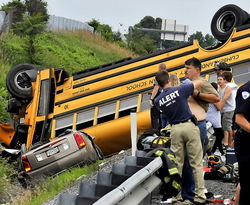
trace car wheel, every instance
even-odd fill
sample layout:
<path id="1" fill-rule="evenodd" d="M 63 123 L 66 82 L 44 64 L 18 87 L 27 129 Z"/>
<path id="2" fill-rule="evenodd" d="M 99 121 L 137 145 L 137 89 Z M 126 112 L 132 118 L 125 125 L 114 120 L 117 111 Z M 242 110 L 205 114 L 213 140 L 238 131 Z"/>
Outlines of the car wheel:
<path id="1" fill-rule="evenodd" d="M 211 31 L 214 37 L 220 41 L 225 42 L 230 36 L 234 28 L 242 25 L 247 22 L 249 18 L 249 14 L 236 5 L 229 4 L 229 5 L 224 6 L 217 11 L 213 17 L 211 24 Z"/>
<path id="2" fill-rule="evenodd" d="M 35 68 L 35 66 L 31 64 L 23 63 L 25 64 L 20 64 L 13 67 L 8 73 L 6 79 L 6 84 L 7 88 L 11 95 L 19 99 L 30 99 L 32 96 L 32 88 L 31 79 L 27 71 L 36 69 Z"/>

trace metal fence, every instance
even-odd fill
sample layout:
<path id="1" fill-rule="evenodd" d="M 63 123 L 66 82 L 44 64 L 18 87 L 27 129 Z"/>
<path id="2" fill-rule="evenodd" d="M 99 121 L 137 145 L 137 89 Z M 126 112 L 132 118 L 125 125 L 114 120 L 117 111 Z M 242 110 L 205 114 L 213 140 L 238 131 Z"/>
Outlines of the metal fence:
<path id="1" fill-rule="evenodd" d="M 6 15 L 4 11 L 0 11 L 0 25 L 2 26 L 4 22 L 5 16 Z"/>
<path id="2" fill-rule="evenodd" d="M 58 17 L 58 16 L 51 15 L 48 22 L 47 27 L 47 29 L 52 31 L 67 30 L 72 30 L 70 31 L 79 30 L 86 30 L 92 32 L 94 31 L 94 28 L 90 26 L 86 23 L 85 23 L 78 21 L 62 17 Z"/>
<path id="3" fill-rule="evenodd" d="M 47 30 L 52 31 L 68 30 L 72 31 L 79 30 L 86 30 L 92 32 L 94 31 L 94 28 L 90 26 L 86 23 L 67 18 L 50 15 L 47 26 Z M 10 19 L 8 15 L 6 15 L 4 11 L 0 11 L 0 30 L 3 31 L 8 30 L 9 27 L 10 29 Z"/>

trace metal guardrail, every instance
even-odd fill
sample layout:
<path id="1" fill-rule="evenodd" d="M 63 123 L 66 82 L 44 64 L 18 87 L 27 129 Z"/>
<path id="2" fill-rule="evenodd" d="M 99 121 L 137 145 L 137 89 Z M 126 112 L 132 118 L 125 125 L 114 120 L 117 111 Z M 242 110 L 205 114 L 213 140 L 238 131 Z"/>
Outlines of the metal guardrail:
<path id="1" fill-rule="evenodd" d="M 107 194 L 97 201 L 97 202 L 93 204 L 96 205 L 111 204 L 109 205 L 117 204 L 123 200 L 145 181 L 152 191 L 153 189 L 160 185 L 161 181 L 159 178 L 155 177 L 156 178 L 151 177 L 162 165 L 162 161 L 160 157 L 157 157 L 145 167 L 140 170 L 137 172 L 115 189 Z M 147 180 L 154 182 L 152 187 L 150 186 L 150 182 L 147 182 Z M 137 199 L 141 196 L 139 192 L 139 195 L 136 195 Z"/>
<path id="2" fill-rule="evenodd" d="M 82 204 L 87 205 L 92 204 L 99 205 L 103 205 L 124 204 L 122 205 L 138 204 L 145 205 L 150 204 L 152 193 L 158 194 L 159 190 L 158 188 L 161 184 L 161 180 L 154 174 L 158 169 L 162 167 L 162 161 L 160 157 L 154 158 L 149 157 L 145 157 L 145 152 L 141 151 L 137 151 L 135 156 L 127 156 L 122 163 L 113 164 L 111 172 L 98 172 L 97 176 L 96 183 L 83 182 L 80 184 L 79 193 L 78 195 L 65 194 L 61 194 L 59 198 L 59 205 L 69 205 L 74 204 L 78 205 Z"/>

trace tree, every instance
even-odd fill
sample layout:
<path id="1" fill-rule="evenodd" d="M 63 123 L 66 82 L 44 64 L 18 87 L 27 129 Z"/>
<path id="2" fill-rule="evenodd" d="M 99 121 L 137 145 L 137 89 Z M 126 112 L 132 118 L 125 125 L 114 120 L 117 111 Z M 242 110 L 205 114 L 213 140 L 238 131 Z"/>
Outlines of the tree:
<path id="1" fill-rule="evenodd" d="M 156 18 L 156 19 L 151 16 L 145 16 L 139 23 L 134 25 L 134 27 L 130 27 L 128 35 L 126 35 L 128 44 L 128 47 L 138 54 L 143 55 L 150 53 L 151 53 L 157 49 L 160 45 L 160 32 L 154 31 L 155 32 L 143 30 L 146 28 L 147 29 L 158 29 L 161 25 L 161 20 L 160 18 Z"/>
<path id="2" fill-rule="evenodd" d="M 179 41 L 165 40 L 161 40 L 161 35 L 160 28 L 161 30 L 162 19 L 160 18 L 154 18 L 151 16 L 145 16 L 144 18 L 140 20 L 140 22 L 134 25 L 133 29 L 129 29 L 131 30 L 127 36 L 128 46 L 134 50 L 136 52 L 141 49 L 139 49 L 135 48 L 135 45 L 139 47 L 138 42 L 143 43 L 147 42 L 148 38 L 152 40 L 151 43 L 153 42 L 155 48 L 164 48 L 166 49 L 176 47 L 185 44 L 185 42 Z M 204 36 L 201 32 L 197 31 L 197 32 L 189 36 L 188 41 L 191 42 L 195 39 L 198 40 L 200 45 L 205 48 L 208 47 L 215 45 L 217 41 L 214 37 L 208 34 Z M 147 39 L 147 40 L 142 40 L 140 39 L 145 38 Z M 148 29 L 153 29 L 151 30 L 145 30 L 145 28 Z M 133 41 L 137 41 L 137 44 L 136 42 L 132 43 Z M 132 47 L 130 46 L 133 45 Z"/>
<path id="3" fill-rule="evenodd" d="M 145 55 L 151 53 L 155 51 L 157 47 L 155 46 L 155 42 L 147 36 L 144 35 L 142 31 L 136 28 L 134 28 L 130 27 L 129 32 L 126 36 L 127 39 L 128 47 L 136 53 L 140 55 Z"/>
<path id="4" fill-rule="evenodd" d="M 24 4 L 19 0 L 14 0 L 12 1 L 2 5 L 1 10 L 6 12 L 6 15 L 11 15 L 10 24 L 10 28 L 11 28 L 15 27 L 15 23 L 23 20 L 23 16 L 26 10 L 26 8 Z"/>
<path id="5" fill-rule="evenodd" d="M 168 49 L 183 45 L 184 44 L 186 43 L 182 41 L 168 40 L 162 40 L 162 46 L 164 49 Z"/>
<path id="6" fill-rule="evenodd" d="M 162 19 L 158 17 L 158 18 L 155 19 L 155 28 L 157 29 L 161 29 L 162 23 Z"/>
<path id="7" fill-rule="evenodd" d="M 49 17 L 47 9 L 47 2 L 46 2 L 42 0 L 25 0 L 25 4 L 28 14 L 33 17 L 34 16 L 40 16 L 40 23 L 45 22 L 47 22 L 49 19 Z"/>
<path id="8" fill-rule="evenodd" d="M 156 18 L 156 19 L 151 16 L 145 16 L 139 23 L 134 25 L 135 28 L 140 29 L 146 28 L 153 29 L 159 29 L 160 31 L 161 27 L 162 19 L 160 18 Z M 153 40 L 155 47 L 160 47 L 161 40 L 160 37 L 160 32 L 154 31 L 148 31 L 142 30 L 142 32 L 143 36 L 148 38 L 152 40 Z"/>
<path id="9" fill-rule="evenodd" d="M 1 10 L 5 11 L 8 15 L 11 11 L 12 13 L 11 24 L 11 28 L 15 31 L 21 30 L 20 29 L 15 27 L 20 25 L 20 22 L 23 22 L 24 18 L 28 15 L 28 16 L 35 17 L 37 16 L 33 22 L 37 22 L 39 24 L 43 24 L 48 22 L 49 17 L 47 9 L 47 4 L 45 1 L 41 0 L 25 0 L 24 4 L 21 0 L 11 0 L 13 1 L 9 2 L 1 7 Z M 36 29 L 37 32 L 41 32 L 44 30 L 40 30 Z"/>
<path id="10" fill-rule="evenodd" d="M 100 26 L 100 22 L 95 19 L 92 19 L 89 23 L 88 21 L 88 25 L 92 26 L 94 29 L 94 34 L 97 30 L 98 26 Z"/>
<path id="11" fill-rule="evenodd" d="M 145 16 L 139 23 L 135 25 L 135 27 L 148 28 L 156 28 L 156 24 L 155 19 L 151 16 Z"/>
<path id="12" fill-rule="evenodd" d="M 94 33 L 96 32 L 100 34 L 105 40 L 109 41 L 114 42 L 123 47 L 125 47 L 125 43 L 122 40 L 121 34 L 122 35 L 119 31 L 115 32 L 113 32 L 111 27 L 110 26 L 106 24 L 102 24 L 98 21 L 96 19 L 92 19 L 89 23 L 88 21 L 88 25 L 92 26 L 94 29 Z"/>
<path id="13" fill-rule="evenodd" d="M 205 35 L 205 40 L 206 44 L 205 47 L 207 47 L 215 45 L 218 43 L 217 39 L 216 39 L 212 36 L 208 34 Z"/>
<path id="14" fill-rule="evenodd" d="M 97 28 L 97 32 L 99 32 L 103 38 L 109 41 L 112 41 L 113 34 L 112 29 L 109 25 L 105 24 L 100 24 Z"/>
<path id="15" fill-rule="evenodd" d="M 193 40 L 198 40 L 199 43 L 201 47 L 205 48 L 208 47 L 215 45 L 217 41 L 214 37 L 208 34 L 207 33 L 204 37 L 202 33 L 203 32 L 198 31 L 197 32 L 189 36 L 188 40 L 189 42 L 193 42 Z"/>
<path id="16" fill-rule="evenodd" d="M 46 22 L 45 22 L 41 20 L 45 17 L 40 15 L 32 16 L 26 15 L 23 20 L 24 21 L 18 22 L 15 24 L 15 28 L 13 29 L 14 33 L 15 33 L 21 36 L 29 36 L 32 38 L 33 38 L 39 33 L 43 30 L 44 30 L 46 26 Z"/>
<path id="17" fill-rule="evenodd" d="M 34 40 L 37 34 L 38 34 L 44 31 L 49 17 L 47 9 L 47 4 L 45 1 L 41 0 L 25 0 L 25 2 L 24 3 L 19 0 L 12 0 L 14 1 L 8 3 L 0 8 L 3 10 L 7 12 L 7 14 L 10 10 L 14 10 L 14 14 L 12 20 L 12 27 L 11 27 L 14 33 L 18 35 L 27 37 L 29 45 L 30 55 L 30 62 L 33 63 L 33 58 L 35 51 L 34 45 Z"/>
<path id="18" fill-rule="evenodd" d="M 122 41 L 122 39 L 121 35 L 122 35 L 118 30 L 117 32 L 113 32 L 112 39 L 113 42 Z"/>
<path id="19" fill-rule="evenodd" d="M 34 39 L 35 39 L 37 34 L 41 33 L 45 28 L 46 27 L 46 23 L 47 22 L 43 21 L 44 17 L 43 15 L 39 15 L 31 16 L 28 15 L 24 17 L 23 21 L 19 22 L 18 21 L 15 25 L 15 28 L 13 29 L 14 33 L 15 33 L 21 36 L 25 36 L 28 38 L 29 48 L 30 63 L 35 63 L 33 59 L 33 57 L 35 53 Z"/>

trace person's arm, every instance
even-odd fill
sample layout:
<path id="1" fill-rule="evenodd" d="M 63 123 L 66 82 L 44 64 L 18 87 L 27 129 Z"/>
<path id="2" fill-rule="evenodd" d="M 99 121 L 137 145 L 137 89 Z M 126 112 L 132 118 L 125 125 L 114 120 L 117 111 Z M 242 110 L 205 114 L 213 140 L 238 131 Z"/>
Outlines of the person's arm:
<path id="1" fill-rule="evenodd" d="M 217 91 L 214 89 L 212 85 L 205 80 L 203 80 L 204 82 L 203 86 L 198 90 L 195 90 L 192 97 L 197 98 L 206 102 L 211 103 L 216 103 L 220 101 L 219 95 Z"/>
<path id="2" fill-rule="evenodd" d="M 200 93 L 199 98 L 205 101 L 210 103 L 214 103 L 219 102 L 220 98 L 217 96 L 213 94 L 207 93 Z"/>
<path id="3" fill-rule="evenodd" d="M 248 132 L 250 132 L 250 124 L 246 118 L 245 118 L 243 114 L 239 113 L 235 115 L 235 122 L 244 130 Z"/>
<path id="4" fill-rule="evenodd" d="M 193 83 L 194 87 L 195 90 L 197 90 L 197 88 L 201 87 L 203 85 L 203 81 L 201 80 L 195 80 L 190 82 Z M 195 92 L 195 91 L 194 91 L 194 92 Z"/>
<path id="5" fill-rule="evenodd" d="M 232 92 L 231 88 L 230 87 L 226 87 L 225 89 L 225 93 L 223 98 L 217 103 L 215 105 L 218 110 L 221 110 L 224 106 L 229 97 L 231 96 Z"/>
<path id="6" fill-rule="evenodd" d="M 220 101 L 220 98 L 214 94 L 212 93 L 202 93 L 196 89 L 195 91 L 194 89 L 193 97 L 197 98 L 201 98 L 200 99 L 205 101 L 209 103 L 216 103 Z"/>
<path id="7" fill-rule="evenodd" d="M 152 93 L 150 99 L 150 105 L 153 106 L 153 101 L 159 90 L 159 85 L 155 85 L 152 91 Z"/>

